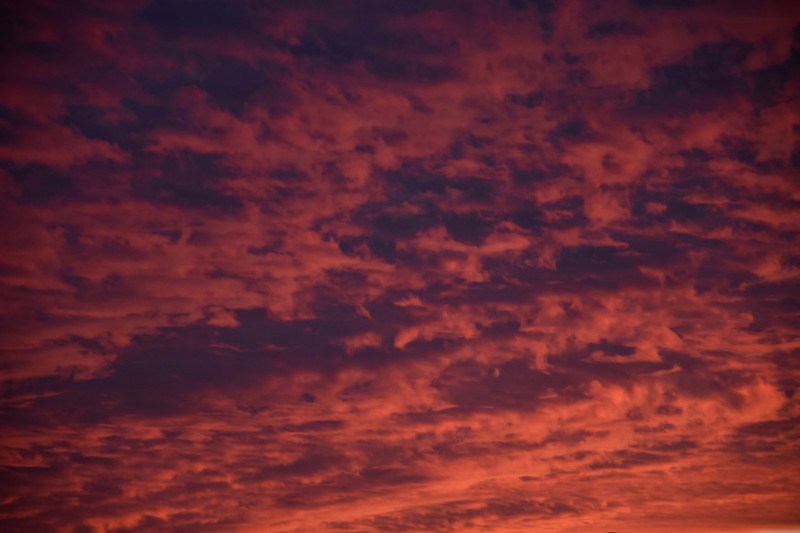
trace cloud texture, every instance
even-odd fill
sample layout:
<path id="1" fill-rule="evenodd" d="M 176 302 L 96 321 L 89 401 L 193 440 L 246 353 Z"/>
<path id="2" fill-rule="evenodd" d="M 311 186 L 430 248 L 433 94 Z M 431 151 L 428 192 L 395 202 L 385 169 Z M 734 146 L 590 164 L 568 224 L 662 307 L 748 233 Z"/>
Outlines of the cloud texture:
<path id="1" fill-rule="evenodd" d="M 4 6 L 0 127 L 0 530 L 12 532 L 543 531 L 752 531 L 800 526 L 800 331 L 798 327 L 800 204 L 800 15 L 792 2 L 708 2 L 652 0 L 364 1 L 134 0 L 123 2 L 33 0 Z"/>

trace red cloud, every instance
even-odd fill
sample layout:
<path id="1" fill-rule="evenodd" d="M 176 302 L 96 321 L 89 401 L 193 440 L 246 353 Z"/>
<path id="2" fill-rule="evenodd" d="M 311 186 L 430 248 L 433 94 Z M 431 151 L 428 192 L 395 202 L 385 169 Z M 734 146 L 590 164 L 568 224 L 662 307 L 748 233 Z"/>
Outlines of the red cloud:
<path id="1" fill-rule="evenodd" d="M 611 2 L 601 10 L 589 2 L 417 3 L 326 6 L 157 0 L 110 7 L 85 3 L 66 10 L 50 4 L 10 8 L 0 127 L 0 226 L 1 361 L 0 527 L 10 531 L 583 531 L 742 531 L 796 526 L 798 391 L 796 302 L 797 282 L 797 30 L 791 7 L 781 1 L 762 6 L 644 0 Z"/>

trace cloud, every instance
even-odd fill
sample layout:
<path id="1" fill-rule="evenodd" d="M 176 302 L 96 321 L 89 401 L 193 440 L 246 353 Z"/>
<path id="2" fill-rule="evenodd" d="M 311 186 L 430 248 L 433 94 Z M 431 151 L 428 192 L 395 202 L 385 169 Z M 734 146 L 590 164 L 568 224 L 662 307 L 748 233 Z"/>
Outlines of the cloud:
<path id="1" fill-rule="evenodd" d="M 798 33 L 790 4 L 776 1 L 760 6 L 682 1 L 548 2 L 345 2 L 334 9 L 316 2 L 229 3 L 203 0 L 135 1 L 106 6 L 83 1 L 67 10 L 48 2 L 6 7 L 0 138 L 0 318 L 6 326 L 0 333 L 0 527 L 10 531 L 388 531 L 747 530 L 789 527 L 800 522 L 794 506 L 799 372 L 797 364 L 798 197 L 796 132 Z"/>

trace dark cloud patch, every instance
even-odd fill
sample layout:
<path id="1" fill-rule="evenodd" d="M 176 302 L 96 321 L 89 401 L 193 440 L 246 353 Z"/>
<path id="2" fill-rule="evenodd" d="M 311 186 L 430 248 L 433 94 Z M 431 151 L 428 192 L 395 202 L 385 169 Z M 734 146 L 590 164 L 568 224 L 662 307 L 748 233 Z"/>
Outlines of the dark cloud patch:
<path id="1" fill-rule="evenodd" d="M 566 276 L 596 277 L 606 275 L 614 276 L 625 272 L 632 274 L 636 272 L 635 263 L 629 252 L 623 249 L 607 246 L 582 246 L 562 249 L 557 266 L 558 272 Z"/>
<path id="2" fill-rule="evenodd" d="M 797 391 L 800 390 L 800 350 L 778 350 L 773 354 L 772 358 L 778 368 L 788 369 L 781 377 L 779 382 L 781 389 L 788 398 L 792 398 Z"/>
<path id="3" fill-rule="evenodd" d="M 186 187 L 179 183 L 151 183 L 149 187 L 145 185 L 138 190 L 140 194 L 157 202 L 175 205 L 181 207 L 229 210 L 236 210 L 242 206 L 241 201 L 237 198 L 215 190 L 211 188 L 199 189 L 192 187 Z"/>
<path id="4" fill-rule="evenodd" d="M 366 235 L 368 236 L 346 237 L 338 240 L 338 245 L 340 250 L 349 255 L 359 256 L 365 245 L 370 253 L 390 263 L 395 262 L 398 258 L 398 253 L 395 239 L 385 237 L 378 235 Z"/>
<path id="5" fill-rule="evenodd" d="M 199 339 L 196 331 L 192 333 L 191 338 L 142 340 L 119 358 L 110 377 L 84 382 L 76 382 L 55 401 L 42 400 L 41 407 L 48 411 L 60 413 L 67 418 L 88 421 L 99 421 L 127 413 L 145 414 L 152 416 L 166 416 L 184 412 L 201 392 L 210 388 L 225 387 L 234 382 L 246 382 L 248 377 L 265 371 L 267 365 L 262 361 L 249 357 L 232 359 L 209 349 L 207 343 L 211 340 L 205 334 L 206 344 Z M 101 402 L 90 402 L 88 398 L 98 398 Z"/>
<path id="6" fill-rule="evenodd" d="M 19 11 L 13 5 L 4 3 L 0 7 L 0 36 L 0 53 L 6 54 L 11 51 L 14 45 L 18 45 L 20 38 L 24 36 L 24 24 L 21 19 Z"/>
<path id="7" fill-rule="evenodd" d="M 742 64 L 746 60 L 748 55 L 754 49 L 751 44 L 735 40 L 731 40 L 726 42 L 706 44 L 700 46 L 693 51 L 692 60 L 692 66 L 697 70 L 702 70 L 706 72 L 711 73 L 731 71 Z"/>
<path id="8" fill-rule="evenodd" d="M 637 408 L 632 408 L 627 410 L 625 414 L 625 419 L 636 421 L 643 420 L 646 418 L 644 412 L 640 408 L 636 407 Z"/>
<path id="9" fill-rule="evenodd" d="M 353 19 L 354 24 L 338 29 L 327 26 L 316 26 L 308 30 L 290 50 L 299 57 L 307 57 L 333 66 L 363 62 L 368 72 L 382 79 L 434 83 L 454 79 L 460 75 L 454 63 L 448 59 L 459 51 L 456 41 L 443 41 L 441 34 L 438 39 L 431 39 L 422 32 L 398 32 L 383 23 L 383 16 L 366 9 Z"/>
<path id="10" fill-rule="evenodd" d="M 284 79 L 287 75 L 286 68 L 274 62 L 264 60 L 247 62 L 237 58 L 221 55 L 212 57 L 200 56 L 193 58 L 193 67 L 182 70 L 148 67 L 136 72 L 135 79 L 147 93 L 161 101 L 181 101 L 180 90 L 196 88 L 207 94 L 209 105 L 240 116 L 246 106 L 257 102 L 273 112 L 288 108 L 295 99 L 286 89 Z M 148 108 L 144 102 L 128 102 L 128 106 L 140 110 L 133 125 L 140 125 L 144 131 L 151 129 L 148 112 L 158 112 Z M 158 121 L 151 127 L 170 125 L 170 121 L 175 121 L 176 129 L 180 129 L 183 120 L 172 106 L 163 110 L 161 115 L 152 117 Z"/>
<path id="11" fill-rule="evenodd" d="M 272 106 L 276 105 L 276 101 L 286 100 L 290 98 L 282 86 L 278 77 L 284 74 L 284 69 L 276 64 L 272 63 L 262 62 L 252 65 L 231 57 L 226 57 L 200 63 L 194 84 L 208 94 L 212 105 L 233 113 L 240 114 L 248 103 L 256 97 L 268 102 Z"/>
<path id="12" fill-rule="evenodd" d="M 96 422 L 124 414 L 134 413 L 157 417 L 184 413 L 206 391 L 215 390 L 225 394 L 233 394 L 237 386 L 250 386 L 262 377 L 294 372 L 303 365 L 316 369 L 331 368 L 343 356 L 334 339 L 361 331 L 366 321 L 352 312 L 346 314 L 335 308 L 332 320 L 312 320 L 288 322 L 272 321 L 259 311 L 238 311 L 237 316 L 241 324 L 240 328 L 212 328 L 199 325 L 185 328 L 165 329 L 159 334 L 139 337 L 121 353 L 111 367 L 109 376 L 85 381 L 59 381 L 52 384 L 59 393 L 57 397 L 46 397 L 36 401 L 41 413 L 67 419 Z M 214 346 L 228 346 L 234 349 L 221 349 Z M 6 416 L 13 416 L 13 412 L 7 411 Z M 274 347 L 266 350 L 266 344 Z"/>
<path id="13" fill-rule="evenodd" d="M 606 355 L 613 355 L 630 356 L 636 353 L 636 348 L 633 346 L 629 346 L 624 344 L 608 342 L 609 341 L 602 341 L 598 343 L 590 343 L 586 348 L 591 352 L 599 351 Z"/>
<path id="14" fill-rule="evenodd" d="M 748 285 L 746 289 L 743 293 L 755 299 L 764 300 L 775 298 L 775 302 L 780 307 L 785 306 L 787 310 L 796 310 L 798 306 L 798 300 L 791 295 L 797 294 L 800 283 L 794 279 L 785 280 L 771 282 L 767 281 Z"/>
<path id="15" fill-rule="evenodd" d="M 579 513 L 579 508 L 570 503 L 553 500 L 535 500 L 531 499 L 509 500 L 498 499 L 480 504 L 474 501 L 454 501 L 435 506 L 421 507 L 395 514 L 383 514 L 364 522 L 363 525 L 383 531 L 404 531 L 410 528 L 415 530 L 442 531 L 458 527 L 472 527 L 478 523 L 484 523 L 488 520 L 492 523 L 500 523 L 516 517 L 526 517 L 534 519 L 544 519 L 557 516 Z M 342 522 L 333 522 L 329 525 L 336 528 L 347 530 L 361 527 L 362 523 Z"/>
<path id="16" fill-rule="evenodd" d="M 285 494 L 279 497 L 276 502 L 280 508 L 301 510 L 308 508 L 310 504 L 345 504 L 357 495 L 385 493 L 393 487 L 399 487 L 419 485 L 430 481 L 430 477 L 420 473 L 414 473 L 405 468 L 383 467 L 369 467 L 353 473 L 348 473 L 329 477 L 324 483 L 310 484 L 296 484 Z"/>
<path id="17" fill-rule="evenodd" d="M 505 320 L 495 321 L 487 325 L 477 324 L 482 336 L 489 337 L 507 337 L 512 336 L 518 332 L 521 325 L 519 321 L 513 319 L 509 320 Z"/>
<path id="18" fill-rule="evenodd" d="M 587 30 L 587 38 L 596 39 L 612 36 L 627 36 L 636 35 L 638 32 L 636 28 L 630 23 L 626 21 L 614 20 L 607 20 L 590 25 Z"/>
<path id="19" fill-rule="evenodd" d="M 777 420 L 772 420 L 742 425 L 737 430 L 737 435 L 745 437 L 753 436 L 786 438 L 800 433 L 800 417 L 794 417 Z"/>
<path id="20" fill-rule="evenodd" d="M 369 70 L 378 77 L 399 80 L 407 80 L 421 83 L 432 84 L 450 81 L 457 79 L 463 75 L 453 66 L 443 62 L 439 63 L 427 62 L 401 61 L 382 61 L 369 64 Z"/>
<path id="21" fill-rule="evenodd" d="M 671 364 L 665 361 L 661 362 L 641 361 L 619 362 L 608 362 L 601 359 L 597 360 L 589 358 L 593 353 L 585 348 L 565 352 L 551 359 L 550 363 L 564 373 L 571 376 L 573 380 L 585 384 L 595 380 L 603 382 L 624 385 L 632 382 L 645 375 L 671 368 Z M 628 418 L 634 420 L 644 419 L 644 414 L 640 411 L 635 409 L 628 412 Z"/>
<path id="22" fill-rule="evenodd" d="M 796 442 L 800 435 L 800 420 L 796 417 L 789 417 L 781 419 L 771 420 L 743 425 L 737 428 L 736 432 L 727 437 L 725 447 L 741 457 L 745 457 L 749 460 L 761 460 L 765 457 L 775 457 L 784 464 L 795 451 L 792 447 L 787 447 L 785 443 Z"/>
<path id="23" fill-rule="evenodd" d="M 733 291 L 740 289 L 743 285 L 758 280 L 757 276 L 748 270 L 737 269 L 729 265 L 722 266 L 724 263 L 718 256 L 703 262 L 697 271 L 695 285 L 696 290 L 701 294 L 710 290 L 717 290 L 726 292 Z"/>
<path id="24" fill-rule="evenodd" d="M 403 196 L 432 193 L 440 195 L 446 191 L 447 186 L 455 186 L 456 182 L 451 184 L 446 177 L 429 172 L 412 164 L 407 163 L 401 169 L 390 171 L 386 174 L 386 179 L 390 186 L 396 190 L 392 193 Z"/>
<path id="25" fill-rule="evenodd" d="M 663 422 L 655 426 L 635 426 L 634 430 L 636 433 L 648 435 L 661 433 L 671 431 L 676 429 L 676 426 L 672 424 L 667 422 Z M 643 415 L 641 418 L 644 419 Z"/>
<path id="26" fill-rule="evenodd" d="M 63 120 L 64 124 L 78 129 L 82 135 L 90 139 L 97 139 L 109 141 L 118 145 L 124 149 L 129 149 L 137 147 L 131 138 L 132 133 L 125 127 L 126 123 L 118 124 L 109 119 L 105 110 L 101 107 L 89 104 L 72 104 L 67 106 L 67 113 Z"/>
<path id="27" fill-rule="evenodd" d="M 68 172 L 57 170 L 41 164 L 32 164 L 23 166 L 16 166 L 6 165 L 6 171 L 10 174 L 21 191 L 21 201 L 25 203 L 40 203 L 56 201 L 67 201 L 73 198 L 77 191 L 75 180 Z"/>
<path id="28" fill-rule="evenodd" d="M 656 407 L 656 414 L 662 416 L 674 416 L 682 414 L 683 410 L 679 407 L 672 405 L 666 404 L 662 404 Z"/>
<path id="29" fill-rule="evenodd" d="M 529 203 L 511 213 L 511 220 L 517 225 L 525 229 L 530 230 L 536 234 L 540 233 L 546 223 L 543 211 L 539 209 L 536 205 Z"/>
<path id="30" fill-rule="evenodd" d="M 480 245 L 492 231 L 494 224 L 492 220 L 480 215 L 481 214 L 473 212 L 468 214 L 450 213 L 445 213 L 443 217 L 444 224 L 451 236 L 457 241 L 472 245 Z"/>
<path id="31" fill-rule="evenodd" d="M 280 428 L 281 432 L 310 433 L 337 430 L 341 429 L 346 425 L 340 420 L 316 420 L 299 424 L 292 424 L 284 426 Z"/>
<path id="32" fill-rule="evenodd" d="M 367 226 L 377 235 L 388 240 L 411 237 L 422 231 L 433 227 L 439 224 L 441 219 L 441 214 L 435 206 L 428 202 L 419 202 L 413 211 L 397 209 L 393 209 L 389 206 L 377 203 L 373 204 L 366 204 L 353 216 L 356 221 Z"/>
<path id="33" fill-rule="evenodd" d="M 678 199 L 672 199 L 667 206 L 666 217 L 681 221 L 689 221 L 703 223 L 708 226 L 715 227 L 725 223 L 727 219 L 726 215 L 715 205 L 704 203 L 693 203 Z"/>
<path id="34" fill-rule="evenodd" d="M 204 81 L 204 77 L 194 74 L 190 69 L 171 69 L 155 65 L 138 70 L 135 74 L 135 79 L 145 92 L 152 97 L 145 100 L 128 98 L 124 103 L 130 110 L 138 110 L 136 121 L 140 124 L 146 126 L 146 130 L 160 129 L 171 126 L 176 130 L 182 129 L 184 118 L 172 103 L 180 100 L 178 96 L 178 91 L 191 87 L 196 83 Z"/>
<path id="35" fill-rule="evenodd" d="M 558 200 L 542 203 L 540 206 L 543 211 L 547 212 L 548 216 L 548 226 L 555 229 L 559 229 L 582 226 L 588 222 L 584 212 L 584 198 L 581 196 L 567 196 Z"/>
<path id="36" fill-rule="evenodd" d="M 660 353 L 665 362 L 670 365 L 675 364 L 681 367 L 682 371 L 675 373 L 672 379 L 677 391 L 681 394 L 691 398 L 718 397 L 731 408 L 738 409 L 744 405 L 745 399 L 737 390 L 754 382 L 755 376 L 744 370 L 716 368 L 699 358 L 662 349 Z M 674 410 L 672 406 L 664 405 L 661 409 L 663 415 L 672 415 Z"/>
<path id="37" fill-rule="evenodd" d="M 607 457 L 591 463 L 587 466 L 590 470 L 615 469 L 627 469 L 642 466 L 649 466 L 664 463 L 670 460 L 669 456 L 661 454 L 657 454 L 641 451 L 619 450 L 612 453 Z"/>
<path id="38" fill-rule="evenodd" d="M 752 77 L 753 87 L 753 97 L 756 102 L 764 107 L 775 105 L 780 99 L 782 94 L 792 80 L 796 80 L 800 67 L 800 31 L 794 30 L 794 42 L 789 56 L 784 63 L 767 66 L 754 72 Z"/>
<path id="39" fill-rule="evenodd" d="M 800 290 L 800 282 L 794 278 L 780 281 L 751 283 L 738 293 L 757 303 L 750 306 L 754 317 L 749 329 L 756 331 L 760 331 L 764 329 L 781 325 L 793 329 L 800 327 L 800 321 L 797 317 L 797 313 L 800 308 L 800 300 L 796 296 Z"/>
<path id="40" fill-rule="evenodd" d="M 668 8 L 672 9 L 687 8 L 697 5 L 697 0 L 635 0 L 635 4 L 643 8 Z"/>
<path id="41" fill-rule="evenodd" d="M 226 210 L 236 210 L 242 206 L 240 198 L 223 193 L 217 186 L 221 180 L 230 175 L 232 171 L 221 155 L 192 152 L 187 149 L 166 155 L 160 162 L 160 169 L 152 178 L 137 181 L 134 186 L 134 190 L 140 197 L 159 203 L 164 203 L 187 208 L 204 208 Z"/>
<path id="42" fill-rule="evenodd" d="M 653 84 L 650 89 L 638 95 L 638 105 L 640 110 L 658 114 L 671 113 L 701 112 L 717 107 L 725 100 L 739 94 L 748 94 L 747 82 L 738 71 L 751 49 L 749 45 L 735 40 L 723 43 L 702 45 L 695 49 L 689 62 L 669 65 L 655 69 L 653 73 Z"/>
<path id="43" fill-rule="evenodd" d="M 334 471 L 346 461 L 346 457 L 330 449 L 311 445 L 306 447 L 303 454 L 291 462 L 280 464 L 254 465 L 249 471 L 238 476 L 238 482 L 249 484 L 269 480 L 278 480 L 285 481 L 289 479 L 306 477 Z M 280 503 L 284 505 L 292 505 L 293 499 L 298 495 L 286 495 Z"/>
<path id="44" fill-rule="evenodd" d="M 683 243 L 677 238 L 672 239 L 663 236 L 658 238 L 640 235 L 617 233 L 612 233 L 615 240 L 626 243 L 631 251 L 635 253 L 637 264 L 645 266 L 649 265 L 662 267 L 683 264 L 691 247 Z"/>
<path id="45" fill-rule="evenodd" d="M 113 482 L 106 480 L 102 481 L 92 481 L 82 484 L 81 491 L 79 498 L 81 505 L 94 505 L 111 499 L 120 498 L 124 493 L 122 486 L 123 481 Z"/>
<path id="46" fill-rule="evenodd" d="M 552 180 L 561 177 L 569 176 L 572 170 L 567 165 L 561 164 L 549 164 L 547 165 L 537 165 L 528 167 L 516 168 L 513 171 L 513 177 L 515 184 L 522 188 L 529 186 L 536 183 L 548 180 Z"/>
<path id="47" fill-rule="evenodd" d="M 536 13 L 539 26 L 546 37 L 550 37 L 555 27 L 553 19 L 558 4 L 553 0 L 509 0 L 509 4 L 512 9 L 517 11 L 532 10 Z"/>
<path id="48" fill-rule="evenodd" d="M 463 138 L 463 144 L 472 148 L 479 149 L 487 148 L 492 146 L 496 141 L 491 137 L 477 135 L 472 133 L 467 133 Z"/>
<path id="49" fill-rule="evenodd" d="M 559 124 L 551 133 L 552 137 L 556 139 L 575 139 L 587 133 L 588 131 L 588 125 L 583 119 L 573 119 Z"/>
<path id="50" fill-rule="evenodd" d="M 689 164 L 696 163 L 694 164 L 701 163 L 700 164 L 709 162 L 713 159 L 713 155 L 705 149 L 694 147 L 689 150 L 683 150 L 679 153 Z"/>
<path id="51" fill-rule="evenodd" d="M 429 476 L 412 472 L 409 469 L 402 467 L 370 467 L 359 471 L 359 477 L 363 480 L 362 484 L 382 486 L 392 486 L 412 484 L 420 484 L 430 480 Z"/>
<path id="52" fill-rule="evenodd" d="M 533 91 L 526 94 L 511 93 L 505 96 L 505 102 L 506 102 L 515 106 L 519 106 L 531 109 L 540 105 L 544 99 L 544 93 L 541 91 Z"/>
<path id="53" fill-rule="evenodd" d="M 397 255 L 397 249 L 395 241 L 377 236 L 367 238 L 367 244 L 370 250 L 375 256 L 379 257 L 388 262 L 393 262 Z"/>
<path id="54" fill-rule="evenodd" d="M 375 127 L 371 129 L 373 135 L 388 145 L 394 145 L 399 144 L 408 139 L 408 133 L 402 129 L 397 128 Z"/>
<path id="55" fill-rule="evenodd" d="M 15 143 L 20 141 L 20 132 L 23 126 L 34 127 L 38 124 L 33 118 L 18 110 L 6 105 L 0 105 L 0 142 L 10 144 Z"/>
<path id="56" fill-rule="evenodd" d="M 451 401 L 460 406 L 474 409 L 489 408 L 516 410 L 533 409 L 544 401 L 543 396 L 549 391 L 556 391 L 562 400 L 583 398 L 584 393 L 580 383 L 575 377 L 565 373 L 545 373 L 531 368 L 528 361 L 520 359 L 511 359 L 494 369 L 469 361 L 456 363 L 445 369 L 432 385 L 438 389 Z"/>
<path id="57" fill-rule="evenodd" d="M 231 4 L 222 0 L 156 0 L 143 9 L 139 14 L 140 19 L 154 28 L 162 38 L 169 40 L 178 37 L 191 37 L 200 38 L 223 35 L 232 36 L 240 36 L 254 30 L 256 20 L 246 7 L 246 3 Z"/>
<path id="58" fill-rule="evenodd" d="M 461 2 L 458 0 L 410 0 L 405 2 L 399 3 L 390 1 L 370 2 L 358 5 L 363 11 L 368 12 L 373 16 L 379 15 L 383 13 L 407 15 L 414 15 L 431 11 L 438 10 L 453 12 L 462 12 L 469 13 L 473 7 L 467 2 Z"/>
<path id="59" fill-rule="evenodd" d="M 750 165 L 755 164 L 758 154 L 756 142 L 743 138 L 726 137 L 720 140 L 726 153 L 730 159 Z"/>
<path id="60" fill-rule="evenodd" d="M 446 185 L 460 192 L 465 200 L 483 204 L 487 204 L 495 200 L 498 193 L 499 186 L 491 180 L 475 177 L 477 178 L 464 178 L 451 181 Z"/>
<path id="61" fill-rule="evenodd" d="M 313 289 L 314 294 L 310 306 L 315 315 L 322 318 L 321 322 L 330 321 L 343 324 L 349 322 L 349 326 L 343 331 L 352 331 L 354 325 L 357 330 L 363 323 L 359 317 L 359 308 L 355 304 L 342 302 L 348 290 L 354 290 L 366 283 L 366 275 L 346 269 L 332 269 L 327 272 L 328 284 L 320 284 Z"/>
<path id="62" fill-rule="evenodd" d="M 580 444 L 592 437 L 601 437 L 607 435 L 608 432 L 593 432 L 584 430 L 571 431 L 573 432 L 556 431 L 547 436 L 543 443 L 544 444 L 554 444 L 552 443 L 574 445 Z"/>
<path id="63" fill-rule="evenodd" d="M 184 85 L 185 78 L 170 72 L 155 72 L 140 75 L 137 81 L 143 84 L 146 91 L 155 96 L 155 100 L 145 99 L 141 100 L 123 96 L 120 103 L 126 113 L 126 119 L 123 123 L 124 128 L 120 128 L 128 138 L 125 142 L 136 148 L 140 149 L 146 146 L 146 141 L 142 138 L 144 133 L 164 128 L 178 130 L 182 128 L 182 123 L 180 118 L 173 107 L 168 103 L 176 90 Z M 154 82 L 162 76 L 166 81 Z M 174 82 L 169 81 L 175 77 L 179 78 Z"/>
<path id="64" fill-rule="evenodd" d="M 250 350 L 256 350 L 267 344 L 286 349 L 300 349 L 314 359 L 320 357 L 320 351 L 326 351 L 333 356 L 329 348 L 342 336 L 363 332 L 369 325 L 367 319 L 350 313 L 341 315 L 335 314 L 315 319 L 284 321 L 272 319 L 262 309 L 236 310 L 237 318 L 241 325 L 237 328 L 220 329 L 217 333 L 224 343 Z M 287 354 L 287 357 L 297 358 L 298 354 Z"/>
<path id="65" fill-rule="evenodd" d="M 680 440 L 655 442 L 646 446 L 646 449 L 654 452 L 667 453 L 686 454 L 698 448 L 699 444 L 694 441 L 683 439 Z"/>

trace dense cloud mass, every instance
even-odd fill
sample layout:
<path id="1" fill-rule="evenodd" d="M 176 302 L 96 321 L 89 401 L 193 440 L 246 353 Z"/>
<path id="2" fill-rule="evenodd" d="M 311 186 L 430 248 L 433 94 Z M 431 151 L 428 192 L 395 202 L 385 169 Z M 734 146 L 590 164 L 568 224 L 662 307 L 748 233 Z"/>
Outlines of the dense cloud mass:
<path id="1" fill-rule="evenodd" d="M 779 530 L 800 526 L 800 250 L 800 12 L 794 2 L 623 0 L 368 0 L 319 1 L 121 0 L 3 2 L 0 131 L 0 530 L 7 532 L 389 532 L 393 531 L 690 532 Z"/>

